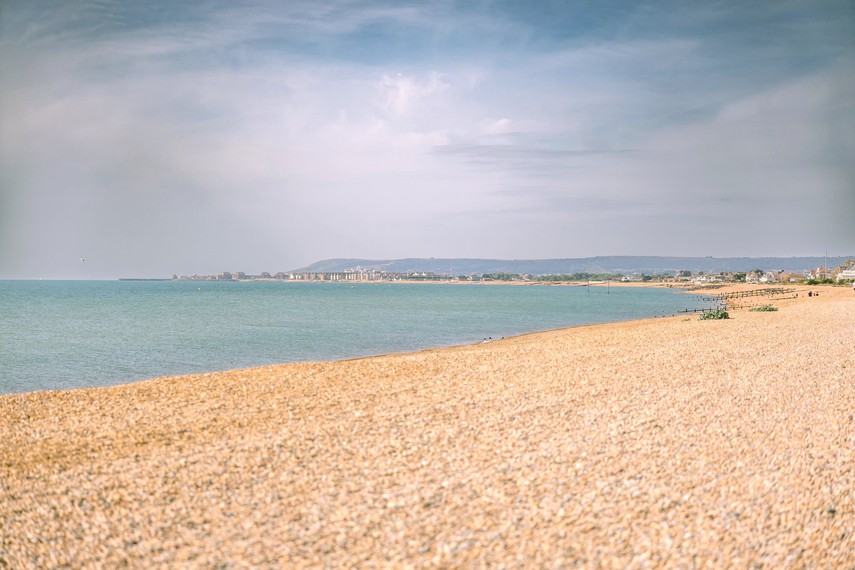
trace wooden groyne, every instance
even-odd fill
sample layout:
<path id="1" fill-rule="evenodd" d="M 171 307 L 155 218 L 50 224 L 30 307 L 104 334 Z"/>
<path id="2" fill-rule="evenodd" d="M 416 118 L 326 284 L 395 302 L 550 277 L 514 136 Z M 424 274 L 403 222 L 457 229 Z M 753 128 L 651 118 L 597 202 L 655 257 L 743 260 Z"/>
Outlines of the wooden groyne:
<path id="1" fill-rule="evenodd" d="M 794 288 L 772 287 L 768 287 L 766 288 L 756 289 L 744 291 L 737 291 L 726 293 L 722 293 L 715 295 L 720 301 L 725 301 L 747 297 L 760 296 L 769 296 L 783 294 L 793 293 L 797 290 Z"/>
<path id="2" fill-rule="evenodd" d="M 685 287 L 685 291 L 701 291 L 717 289 L 727 286 L 727 284 L 721 283 L 717 283 L 713 284 L 703 284 L 693 285 Z"/>
<path id="3" fill-rule="evenodd" d="M 690 309 L 688 308 L 677 311 L 680 313 L 704 313 L 713 311 L 718 309 L 721 307 L 710 307 L 706 308 L 696 308 Z"/>
<path id="4" fill-rule="evenodd" d="M 769 297 L 773 300 L 796 299 L 798 295 L 796 288 L 772 287 L 762 288 L 707 295 L 696 295 L 692 297 L 696 300 L 715 304 L 715 308 L 697 309 L 686 309 L 679 312 L 685 313 L 710 311 L 716 308 L 737 308 L 744 305 L 741 303 L 738 304 L 734 301 L 745 299 L 760 297 Z"/>
<path id="5" fill-rule="evenodd" d="M 741 291 L 737 291 L 706 296 L 699 296 L 695 298 L 703 301 L 714 302 L 721 304 L 725 304 L 730 301 L 750 297 L 796 294 L 796 288 L 770 287 L 767 288 L 756 289 Z"/>
<path id="6" fill-rule="evenodd" d="M 763 297 L 767 297 L 773 300 L 778 300 L 793 299 L 798 297 L 797 289 L 793 288 L 775 287 L 769 287 L 765 288 L 731 292 L 715 295 L 713 299 L 723 306 L 730 308 L 738 308 L 753 305 L 752 298 Z M 744 304 L 748 301 L 748 305 Z"/>

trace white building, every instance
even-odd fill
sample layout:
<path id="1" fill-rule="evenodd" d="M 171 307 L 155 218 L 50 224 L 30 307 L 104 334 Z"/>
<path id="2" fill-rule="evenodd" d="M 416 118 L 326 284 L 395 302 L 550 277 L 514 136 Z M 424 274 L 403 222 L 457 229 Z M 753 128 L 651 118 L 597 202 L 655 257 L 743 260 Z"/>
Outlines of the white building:
<path id="1" fill-rule="evenodd" d="M 837 276 L 837 281 L 844 280 L 855 280 L 855 260 L 848 260 L 841 270 L 838 271 Z"/>

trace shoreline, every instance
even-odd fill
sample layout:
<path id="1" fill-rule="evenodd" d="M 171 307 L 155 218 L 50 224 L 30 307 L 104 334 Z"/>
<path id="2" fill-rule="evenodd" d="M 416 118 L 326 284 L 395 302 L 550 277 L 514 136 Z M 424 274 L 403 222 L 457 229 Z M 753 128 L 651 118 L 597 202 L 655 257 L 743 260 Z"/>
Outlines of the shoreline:
<path id="1" fill-rule="evenodd" d="M 45 374 L 45 380 L 36 377 L 29 385 L 20 379 L 27 379 L 27 370 L 20 370 L 18 379 L 14 376 L 15 370 L 8 370 L 7 380 L 21 380 L 18 384 L 0 382 L 0 394 L 115 386 L 140 382 L 164 376 L 199 374 L 265 365 L 340 359 L 349 360 L 366 357 L 403 353 L 462 344 L 478 344 L 490 336 L 494 339 L 529 332 L 539 332 L 574 326 L 572 321 L 601 320 L 608 322 L 623 322 L 610 320 L 629 316 L 600 314 L 580 319 L 568 317 L 557 322 L 531 322 L 528 326 L 514 327 L 512 320 L 493 326 L 477 326 L 457 335 L 424 335 L 420 342 L 396 343 L 391 339 L 384 343 L 375 343 L 362 350 L 338 351 L 334 354 L 289 353 L 277 359 L 268 358 L 262 353 L 258 353 L 255 359 L 246 358 L 238 362 L 219 362 L 202 358 L 195 359 L 197 366 L 164 368 L 155 366 L 141 366 L 121 376 L 110 373 L 109 360 L 104 366 L 92 368 L 102 372 L 101 376 L 90 375 L 90 371 L 80 370 L 78 375 L 85 380 L 75 381 L 70 377 L 61 382 L 50 382 Z M 673 314 L 680 314 L 697 305 L 693 300 L 681 303 L 679 297 L 674 297 L 673 310 L 651 308 L 648 312 L 650 316 L 662 317 Z M 646 284 L 637 288 L 669 290 L 669 294 L 681 292 L 677 289 L 651 286 Z M 232 290 L 228 284 L 210 287 L 217 290 Z M 332 286 L 341 292 L 348 288 L 346 284 Z M 495 283 L 502 286 L 522 285 L 525 283 Z M 381 289 L 365 285 L 361 291 Z M 228 346 L 223 345 L 223 354 L 228 354 Z M 124 363 L 115 360 L 114 365 L 119 366 Z M 306 287 L 318 287 L 307 283 Z M 394 287 L 389 283 L 390 292 Z"/>
<path id="2" fill-rule="evenodd" d="M 797 298 L 776 300 L 777 313 L 756 313 L 740 307 L 725 321 L 699 321 L 696 315 L 591 325 L 534 333 L 483 343 L 332 362 L 300 363 L 155 379 L 120 386 L 0 395 L 0 566 L 172 566 L 179 565 L 390 566 L 681 566 L 847 567 L 855 564 L 855 435 L 852 337 L 855 294 L 846 288 L 801 287 Z M 806 290 L 821 291 L 820 297 L 805 298 Z"/>

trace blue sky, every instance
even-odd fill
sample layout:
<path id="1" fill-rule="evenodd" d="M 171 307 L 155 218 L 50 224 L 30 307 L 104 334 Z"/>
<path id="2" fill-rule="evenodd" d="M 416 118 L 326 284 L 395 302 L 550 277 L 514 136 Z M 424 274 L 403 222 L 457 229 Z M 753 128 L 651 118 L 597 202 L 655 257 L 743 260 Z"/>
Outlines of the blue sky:
<path id="1" fill-rule="evenodd" d="M 789 256 L 855 254 L 855 5 L 850 0 L 806 2 L 404 2 L 366 1 L 210 2 L 10 1 L 0 4 L 0 277 L 97 278 L 291 269 L 327 257 L 433 257 L 543 258 L 606 255 Z"/>

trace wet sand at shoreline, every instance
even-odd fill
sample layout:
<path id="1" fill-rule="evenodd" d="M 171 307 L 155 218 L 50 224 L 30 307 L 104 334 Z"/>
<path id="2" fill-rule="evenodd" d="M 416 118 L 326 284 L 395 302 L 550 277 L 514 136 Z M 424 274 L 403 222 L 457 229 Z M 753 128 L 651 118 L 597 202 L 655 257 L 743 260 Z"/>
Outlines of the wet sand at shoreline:
<path id="1" fill-rule="evenodd" d="M 730 320 L 699 321 L 697 315 L 571 328 L 473 345 L 331 363 L 304 363 L 154 380 L 117 387 L 0 396 L 0 568 L 103 567 L 591 567 L 614 568 L 679 567 L 854 568 L 855 557 L 855 294 L 850 288 L 800 287 L 799 297 L 774 300 L 779 312 L 732 311 Z M 751 299 L 741 304 L 767 304 L 768 298 Z M 807 289 L 822 293 L 808 300 Z"/>

